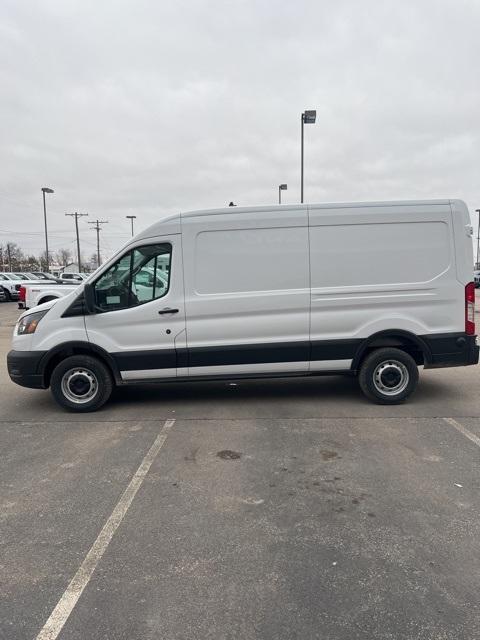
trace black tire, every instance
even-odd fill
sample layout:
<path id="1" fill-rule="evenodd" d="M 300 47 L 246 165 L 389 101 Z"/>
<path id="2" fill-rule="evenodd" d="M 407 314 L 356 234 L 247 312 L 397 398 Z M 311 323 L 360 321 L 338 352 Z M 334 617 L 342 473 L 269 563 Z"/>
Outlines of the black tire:
<path id="1" fill-rule="evenodd" d="M 58 404 L 69 411 L 80 412 L 89 412 L 97 410 L 107 402 L 112 392 L 114 384 L 110 370 L 97 358 L 86 355 L 77 355 L 68 357 L 59 363 L 53 371 L 50 382 L 51 393 Z"/>
<path id="2" fill-rule="evenodd" d="M 12 297 L 10 293 L 7 289 L 3 289 L 3 290 L 5 294 L 5 300 L 8 302 L 12 301 Z"/>
<path id="3" fill-rule="evenodd" d="M 359 383 L 362 391 L 368 399 L 378 404 L 397 404 L 402 402 L 412 394 L 417 385 L 419 376 L 417 362 L 407 353 L 397 348 L 380 348 L 369 354 L 362 363 L 359 374 Z"/>

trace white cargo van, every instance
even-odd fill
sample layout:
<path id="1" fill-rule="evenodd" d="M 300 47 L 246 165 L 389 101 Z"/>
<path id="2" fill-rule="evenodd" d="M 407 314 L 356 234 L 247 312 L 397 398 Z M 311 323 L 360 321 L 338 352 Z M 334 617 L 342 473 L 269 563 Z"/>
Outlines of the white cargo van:
<path id="1" fill-rule="evenodd" d="M 418 366 L 437 367 L 477 364 L 479 355 L 475 337 L 472 232 L 467 206 L 458 199 L 383 203 L 310 205 L 220 209 L 182 213 L 161 221 L 133 238 L 120 252 L 69 295 L 23 314 L 15 327 L 12 350 L 7 357 L 11 380 L 31 388 L 51 388 L 54 398 L 65 408 L 81 412 L 97 409 L 107 401 L 114 386 L 144 382 L 268 376 L 308 376 L 337 373 L 357 374 L 364 394 L 375 402 L 393 404 L 408 398 L 418 382 Z"/>

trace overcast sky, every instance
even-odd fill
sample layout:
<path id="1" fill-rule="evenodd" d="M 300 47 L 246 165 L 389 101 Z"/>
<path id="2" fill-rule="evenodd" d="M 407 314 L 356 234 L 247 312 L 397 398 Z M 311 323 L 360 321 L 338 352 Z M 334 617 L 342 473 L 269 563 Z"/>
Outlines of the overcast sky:
<path id="1" fill-rule="evenodd" d="M 137 215 L 137 231 L 169 213 L 198 208 L 225 206 L 231 200 L 243 205 L 276 203 L 279 183 L 288 183 L 283 202 L 299 202 L 300 114 L 305 109 L 317 109 L 317 123 L 305 128 L 305 200 L 312 202 L 459 197 L 466 201 L 472 214 L 480 203 L 480 0 L 347 0 L 321 1 L 225 0 L 110 0 L 1 0 L 0 9 L 1 151 L 0 242 L 13 241 L 38 254 L 44 247 L 41 186 L 56 189 L 48 201 L 51 248 L 74 247 L 73 219 L 63 216 L 67 212 L 90 213 L 80 221 L 82 248 L 89 257 L 95 248 L 95 233 L 84 221 L 98 218 L 109 221 L 101 235 L 107 256 L 129 238 L 128 214 Z"/>

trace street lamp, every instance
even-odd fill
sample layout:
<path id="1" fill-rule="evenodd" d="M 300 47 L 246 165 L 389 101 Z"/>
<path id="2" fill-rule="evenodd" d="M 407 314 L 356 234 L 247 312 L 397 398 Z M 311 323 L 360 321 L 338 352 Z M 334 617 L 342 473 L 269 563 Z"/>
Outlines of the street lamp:
<path id="1" fill-rule="evenodd" d="M 316 120 L 316 110 L 306 110 L 301 116 L 301 204 L 304 200 L 304 124 L 314 124 Z"/>
<path id="2" fill-rule="evenodd" d="M 133 238 L 134 232 L 134 219 L 136 219 L 136 216 L 132 215 L 127 215 L 126 218 L 131 220 L 131 232 Z"/>
<path id="3" fill-rule="evenodd" d="M 280 184 L 278 188 L 279 192 L 278 196 L 279 198 L 279 204 L 281 204 L 281 191 L 283 190 L 287 190 L 287 184 Z"/>
<path id="4" fill-rule="evenodd" d="M 55 193 L 53 189 L 44 186 L 41 190 L 43 195 L 43 204 L 44 216 L 45 236 L 46 258 L 46 270 L 48 274 L 49 268 L 49 260 L 48 239 L 47 226 L 46 205 L 45 194 L 47 193 L 51 194 Z"/>

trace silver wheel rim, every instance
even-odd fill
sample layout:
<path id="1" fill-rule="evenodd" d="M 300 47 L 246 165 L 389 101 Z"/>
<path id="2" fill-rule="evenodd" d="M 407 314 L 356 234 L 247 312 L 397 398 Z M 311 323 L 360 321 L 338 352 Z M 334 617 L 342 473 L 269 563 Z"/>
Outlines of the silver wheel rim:
<path id="1" fill-rule="evenodd" d="M 401 394 L 406 388 L 410 380 L 410 376 L 407 368 L 402 362 L 395 360 L 386 360 L 377 365 L 374 371 L 373 378 L 374 387 L 380 394 L 388 396 L 395 396 Z"/>
<path id="2" fill-rule="evenodd" d="M 63 395 L 71 402 L 77 404 L 83 404 L 89 402 L 97 395 L 99 387 L 97 377 L 91 370 L 80 367 L 76 367 L 67 371 L 63 376 L 61 382 L 61 387 Z"/>

